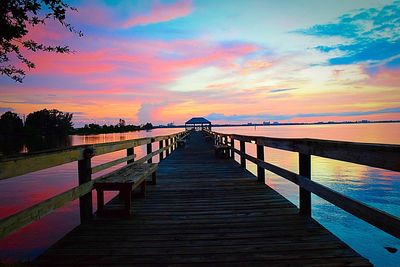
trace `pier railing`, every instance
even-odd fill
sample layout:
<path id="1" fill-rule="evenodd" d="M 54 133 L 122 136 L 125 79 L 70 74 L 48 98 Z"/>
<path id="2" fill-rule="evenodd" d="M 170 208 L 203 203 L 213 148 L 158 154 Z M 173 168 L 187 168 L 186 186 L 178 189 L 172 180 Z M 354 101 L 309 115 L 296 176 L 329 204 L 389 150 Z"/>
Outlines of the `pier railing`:
<path id="1" fill-rule="evenodd" d="M 400 172 L 400 145 L 392 145 L 348 142 L 311 139 L 275 138 L 256 136 L 249 136 L 206 131 L 209 134 L 213 136 L 216 144 L 223 144 L 231 146 L 232 156 L 236 153 L 240 156 L 240 163 L 242 167 L 246 167 L 246 159 L 257 165 L 257 176 L 259 182 L 265 183 L 265 169 L 290 181 L 299 186 L 299 212 L 307 216 L 311 216 L 311 193 L 316 195 L 342 209 L 376 227 L 400 239 L 400 218 L 377 209 L 344 195 L 316 182 L 311 180 L 311 155 L 348 162 Z M 295 173 L 270 163 L 266 159 L 264 153 L 264 147 L 268 147 L 287 151 L 298 152 L 299 162 L 299 174 Z M 256 145 L 256 158 L 246 153 L 246 142 Z M 235 146 L 235 140 L 239 141 L 239 150 Z"/>
<path id="2" fill-rule="evenodd" d="M 78 173 L 79 185 L 64 192 L 0 220 L 0 238 L 5 236 L 38 219 L 46 215 L 52 211 L 78 198 L 79 198 L 81 223 L 87 221 L 93 218 L 92 205 L 92 195 L 93 185 L 95 180 L 92 180 L 92 174 L 105 170 L 113 166 L 126 162 L 127 164 L 151 163 L 154 156 L 159 155 L 160 162 L 164 157 L 164 152 L 166 157 L 177 148 L 177 140 L 184 137 L 190 133 L 190 131 L 184 131 L 171 135 L 142 138 L 116 142 L 74 146 L 60 149 L 49 150 L 6 158 L 0 159 L 0 180 L 12 178 L 21 175 L 49 168 L 76 161 L 78 162 Z M 112 161 L 95 166 L 92 166 L 92 157 L 114 152 L 126 149 L 126 156 Z M 146 145 L 146 155 L 138 160 L 135 159 L 134 148 L 142 145 Z M 152 143 L 158 142 L 159 146 L 158 150 L 152 151 Z M 102 179 L 103 175 L 95 179 Z"/>

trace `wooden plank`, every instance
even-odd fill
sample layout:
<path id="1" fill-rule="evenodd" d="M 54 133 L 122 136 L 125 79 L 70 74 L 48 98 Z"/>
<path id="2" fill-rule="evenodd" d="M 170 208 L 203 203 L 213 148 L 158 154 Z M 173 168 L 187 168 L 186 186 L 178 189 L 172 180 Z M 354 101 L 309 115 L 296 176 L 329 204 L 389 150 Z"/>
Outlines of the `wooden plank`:
<path id="1" fill-rule="evenodd" d="M 84 154 L 84 158 L 78 161 L 78 179 L 79 185 L 85 184 L 91 181 L 91 170 L 92 172 L 91 163 L 91 159 L 93 156 L 93 150 L 89 148 L 86 148 L 83 153 Z M 92 209 L 93 211 L 92 200 L 92 193 L 91 191 L 79 197 L 80 218 L 81 224 L 89 221 L 93 218 Z"/>
<path id="2" fill-rule="evenodd" d="M 261 136 L 247 136 L 232 134 L 226 134 L 216 133 L 225 136 L 230 136 L 237 140 L 247 142 L 256 141 L 257 144 L 273 148 L 296 152 L 349 162 L 364 165 L 396 171 L 400 171 L 400 145 L 366 143 L 339 141 L 312 139 L 278 138 L 265 137 Z"/>
<path id="3" fill-rule="evenodd" d="M 264 185 L 265 181 L 265 171 L 262 167 L 258 166 L 257 167 L 257 174 L 258 182 L 263 183 Z M 261 161 L 264 161 L 264 146 L 256 144 L 257 155 L 257 159 Z"/>
<path id="4" fill-rule="evenodd" d="M 91 181 L 86 183 L 68 190 L 63 193 L 57 195 L 39 203 L 21 211 L 0 220 L 0 238 L 4 237 L 11 233 L 36 220 L 37 220 L 46 215 L 55 209 L 61 207 L 69 202 L 78 198 L 92 191 L 94 179 Z"/>
<path id="5" fill-rule="evenodd" d="M 153 138 L 142 138 L 138 139 L 90 145 L 82 145 L 59 149 L 48 150 L 5 158 L 0 159 L 0 180 L 5 179 L 48 168 L 83 159 L 83 151 L 88 148 L 92 149 L 96 156 L 121 150 L 139 146 L 147 144 L 151 142 Z M 155 137 L 154 140 L 164 140 L 176 136 L 181 133 L 171 135 Z"/>
<path id="6" fill-rule="evenodd" d="M 160 154 L 161 156 L 162 152 L 166 151 L 171 148 L 173 144 L 170 144 L 170 145 L 163 147 L 143 157 L 136 161 L 138 163 L 143 163 L 147 161 L 151 158 L 159 154 Z"/>
<path id="7" fill-rule="evenodd" d="M 162 161 L 164 157 L 163 156 L 163 152 L 161 151 L 159 155 L 159 162 L 161 162 Z M 165 141 L 161 140 L 159 142 L 159 150 L 163 148 L 163 142 Z"/>
<path id="8" fill-rule="evenodd" d="M 400 219 L 395 216 L 379 210 L 350 198 L 339 193 L 313 181 L 307 178 L 272 164 L 260 161 L 258 159 L 246 154 L 246 158 L 252 162 L 286 179 L 300 186 L 304 189 L 313 193 L 344 210 L 393 236 L 400 238 Z M 241 152 L 236 149 L 237 154 Z"/>
<path id="9" fill-rule="evenodd" d="M 246 156 L 245 147 L 245 141 L 241 140 L 240 143 L 240 150 L 241 154 L 240 159 L 240 163 L 241 167 L 246 168 L 246 159 L 245 154 Z"/>
<path id="10" fill-rule="evenodd" d="M 302 187 L 300 185 L 299 190 L 299 202 L 300 214 L 308 216 L 311 216 L 311 193 Z M 311 156 L 307 154 L 299 153 L 299 175 L 300 175 L 306 178 L 311 179 Z"/>
<path id="11" fill-rule="evenodd" d="M 157 186 L 149 186 L 146 199 L 141 198 L 135 199 L 135 219 L 99 219 L 75 229 L 51 248 L 34 263 L 38 265 L 51 265 L 55 263 L 61 266 L 108 265 L 129 266 L 133 265 L 144 266 L 250 266 L 291 265 L 295 266 L 314 265 L 320 266 L 333 262 L 332 266 L 370 266 L 370 263 L 312 219 L 299 215 L 297 207 L 265 185 L 257 182 L 256 177 L 232 160 L 218 160 L 213 155 L 213 144 L 207 143 L 200 133 L 194 132 L 188 143 L 188 149 L 179 149 L 160 163 L 158 172 L 159 180 Z M 119 208 L 123 203 L 119 198 L 115 198 L 108 204 L 108 208 Z"/>
<path id="12" fill-rule="evenodd" d="M 130 182 L 134 183 L 135 179 L 139 179 L 145 177 L 149 175 L 157 169 L 158 164 L 152 163 L 140 163 L 136 162 L 136 163 L 125 166 L 112 173 L 101 177 L 101 179 L 96 179 L 95 184 L 104 183 L 125 183 Z"/>
<path id="13" fill-rule="evenodd" d="M 146 149 L 147 154 L 153 153 L 152 152 L 152 143 L 148 143 L 150 144 L 147 144 Z M 153 157 L 149 158 L 147 162 L 150 163 L 152 163 L 152 158 Z"/>
<path id="14" fill-rule="evenodd" d="M 132 160 L 137 156 L 135 155 L 129 155 L 129 156 L 117 159 L 109 162 L 92 167 L 92 174 L 102 171 L 111 167 L 119 164 L 125 162 L 127 162 L 127 164 L 135 162 L 133 161 L 129 161 Z"/>
<path id="15" fill-rule="evenodd" d="M 134 147 L 130 147 L 132 148 L 127 148 L 126 152 L 128 153 L 126 154 L 128 158 L 129 157 L 135 155 L 134 152 Z M 127 161 L 127 164 L 133 163 L 134 161 L 134 157 L 130 159 Z"/>
<path id="16" fill-rule="evenodd" d="M 166 157 L 168 157 L 170 153 L 170 146 L 171 148 L 170 143 L 170 139 L 169 138 L 165 140 L 166 148 L 167 148 L 166 151 Z"/>
<path id="17" fill-rule="evenodd" d="M 76 148 L 71 148 L 67 149 L 44 152 L 38 153 L 33 153 L 29 155 L 25 155 L 17 157 L 1 159 L 0 164 L 0 179 L 5 179 L 48 168 L 79 160 L 83 157 L 82 155 L 85 147 L 80 147 Z"/>
<path id="18" fill-rule="evenodd" d="M 231 151 L 231 158 L 234 159 L 234 154 L 235 156 L 234 152 L 234 148 L 235 148 L 234 144 L 234 140 L 233 137 L 230 137 L 230 141 Z"/>

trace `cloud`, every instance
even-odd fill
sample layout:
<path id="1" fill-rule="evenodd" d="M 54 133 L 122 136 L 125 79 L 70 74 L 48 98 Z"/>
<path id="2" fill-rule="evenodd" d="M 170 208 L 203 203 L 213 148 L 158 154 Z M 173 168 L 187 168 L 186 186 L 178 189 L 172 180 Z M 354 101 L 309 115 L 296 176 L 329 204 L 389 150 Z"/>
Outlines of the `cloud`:
<path id="1" fill-rule="evenodd" d="M 27 100 L 23 101 L 0 101 L 0 103 L 15 104 L 51 104 L 53 103 L 48 101 L 42 100 Z"/>
<path id="2" fill-rule="evenodd" d="M 144 15 L 135 15 L 124 22 L 122 25 L 124 28 L 128 28 L 132 27 L 158 23 L 172 20 L 189 15 L 193 9 L 192 2 L 189 0 L 182 0 L 172 4 L 164 4 L 157 2 L 153 5 L 149 13 Z"/>
<path id="3" fill-rule="evenodd" d="M 369 78 L 365 80 L 365 84 L 369 84 L 377 86 L 391 87 L 398 88 L 400 84 L 400 69 L 393 69 L 381 68 L 376 71 L 376 73 L 371 74 Z"/>
<path id="4" fill-rule="evenodd" d="M 14 111 L 14 109 L 9 107 L 0 107 L 0 114 L 6 113 L 8 111 Z"/>
<path id="5" fill-rule="evenodd" d="M 169 102 L 162 102 L 160 103 L 145 103 L 141 104 L 141 106 L 138 112 L 138 119 L 140 123 L 149 122 L 157 123 L 163 120 L 156 115 L 160 113 L 160 110 L 170 104 Z"/>
<path id="6" fill-rule="evenodd" d="M 227 115 L 219 113 L 211 113 L 205 117 L 210 120 L 223 121 L 231 121 L 235 122 L 239 121 L 264 120 L 287 120 L 295 118 L 326 117 L 339 117 L 362 116 L 379 114 L 396 113 L 400 113 L 400 106 L 395 108 L 389 108 L 376 110 L 366 111 L 339 112 L 314 113 L 304 113 L 284 115 L 263 113 L 265 114 L 249 114 L 231 115 Z"/>
<path id="7" fill-rule="evenodd" d="M 328 59 L 328 63 L 332 65 L 352 64 L 363 63 L 374 65 L 379 64 L 388 64 L 400 54 L 400 1 L 395 1 L 393 4 L 387 5 L 379 9 L 377 8 L 361 9 L 349 14 L 339 17 L 337 22 L 326 24 L 316 25 L 307 29 L 302 29 L 295 32 L 318 37 L 337 37 L 342 38 L 342 42 L 338 44 L 321 45 L 314 48 L 324 53 L 328 53 L 335 52 L 333 57 Z"/>
<path id="8" fill-rule="evenodd" d="M 296 90 L 299 88 L 283 88 L 281 89 L 273 89 L 268 92 L 271 93 L 275 93 L 284 92 Z"/>

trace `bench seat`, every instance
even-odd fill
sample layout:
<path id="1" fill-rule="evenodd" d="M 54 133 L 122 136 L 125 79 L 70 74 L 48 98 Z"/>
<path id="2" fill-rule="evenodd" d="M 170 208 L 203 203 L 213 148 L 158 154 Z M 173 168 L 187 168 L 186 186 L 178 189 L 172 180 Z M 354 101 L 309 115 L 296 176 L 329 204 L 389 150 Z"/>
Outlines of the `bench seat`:
<path id="1" fill-rule="evenodd" d="M 209 135 L 207 135 L 206 134 L 205 139 L 207 142 L 209 141 L 212 141 L 213 139 L 213 137 Z"/>
<path id="2" fill-rule="evenodd" d="M 230 156 L 231 146 L 227 145 L 220 144 L 218 145 L 214 145 L 215 156 L 219 157 L 220 158 L 229 158 Z"/>
<path id="3" fill-rule="evenodd" d="M 186 141 L 187 143 L 186 139 L 178 139 L 177 142 L 177 146 L 180 147 L 184 148 L 186 145 Z"/>
<path id="4" fill-rule="evenodd" d="M 104 191 L 119 191 L 122 199 L 124 200 L 125 206 L 123 213 L 130 216 L 131 214 L 131 201 L 132 191 L 136 188 L 140 186 L 142 191 L 142 195 L 145 196 L 146 184 L 146 177 L 152 175 L 152 184 L 156 184 L 156 172 L 158 164 L 150 163 L 146 163 L 138 164 L 132 163 L 97 180 L 94 183 L 94 188 L 97 192 L 97 201 L 98 209 L 97 214 L 100 215 L 104 214 Z"/>

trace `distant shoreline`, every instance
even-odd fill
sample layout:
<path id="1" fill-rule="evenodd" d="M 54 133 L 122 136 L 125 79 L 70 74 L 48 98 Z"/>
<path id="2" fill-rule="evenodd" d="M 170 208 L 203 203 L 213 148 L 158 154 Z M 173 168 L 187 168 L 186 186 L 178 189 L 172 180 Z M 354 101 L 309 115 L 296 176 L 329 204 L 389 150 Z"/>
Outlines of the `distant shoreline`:
<path id="1" fill-rule="evenodd" d="M 388 121 L 386 120 L 384 121 L 354 121 L 332 122 L 316 122 L 308 123 L 304 122 L 296 123 L 273 123 L 265 124 L 261 123 L 241 124 L 212 124 L 212 127 L 235 127 L 256 126 L 280 126 L 301 125 L 322 125 L 343 124 L 367 124 L 388 123 L 400 123 L 400 120 L 392 120 Z M 183 128 L 186 126 L 184 125 L 176 125 L 172 126 L 155 126 L 152 128 Z"/>

